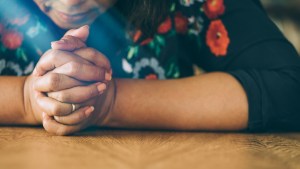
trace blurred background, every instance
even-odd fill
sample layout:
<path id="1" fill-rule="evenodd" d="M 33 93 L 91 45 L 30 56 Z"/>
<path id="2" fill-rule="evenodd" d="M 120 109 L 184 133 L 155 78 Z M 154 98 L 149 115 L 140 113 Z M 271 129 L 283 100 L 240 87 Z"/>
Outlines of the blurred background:
<path id="1" fill-rule="evenodd" d="M 273 20 L 284 33 L 287 38 L 292 42 L 298 51 L 299 55 L 300 53 L 300 0 L 261 0 L 264 5 L 270 16 Z"/>

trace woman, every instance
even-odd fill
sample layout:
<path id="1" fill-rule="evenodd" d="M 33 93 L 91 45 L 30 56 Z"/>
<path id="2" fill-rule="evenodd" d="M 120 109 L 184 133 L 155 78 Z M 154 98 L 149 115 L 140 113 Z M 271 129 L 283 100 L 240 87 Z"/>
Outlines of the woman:
<path id="1" fill-rule="evenodd" d="M 33 4 L 19 4 L 7 11 L 6 15 L 18 9 L 20 16 L 2 16 L 0 31 L 2 37 L 1 70 L 2 74 L 9 74 L 12 68 L 19 75 L 29 75 L 35 64 L 39 60 L 33 73 L 26 77 L 0 77 L 1 98 L 0 124 L 42 124 L 48 132 L 60 135 L 67 135 L 91 126 L 127 128 L 171 129 L 180 130 L 226 130 L 235 131 L 246 130 L 250 131 L 289 130 L 299 130 L 300 106 L 298 102 L 300 95 L 300 60 L 295 50 L 266 15 L 258 1 L 250 0 L 241 1 L 227 0 L 173 0 L 168 1 L 150 0 L 35 0 Z M 193 65 L 198 65 L 207 72 L 193 77 Z M 50 42 L 61 37 L 68 29 L 74 29 L 67 32 L 60 41 L 53 42 L 51 47 Z M 17 66 L 16 62 L 26 63 Z M 114 80 L 110 79 L 113 70 Z M 8 104 L 14 100 L 15 105 Z M 34 56 L 43 55 L 40 59 Z"/>

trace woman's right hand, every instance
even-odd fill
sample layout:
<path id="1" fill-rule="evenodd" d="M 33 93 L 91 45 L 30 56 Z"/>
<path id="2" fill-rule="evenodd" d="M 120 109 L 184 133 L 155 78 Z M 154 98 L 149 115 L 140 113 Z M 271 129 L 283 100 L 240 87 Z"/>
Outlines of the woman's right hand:
<path id="1" fill-rule="evenodd" d="M 70 110 L 70 104 L 59 102 L 65 99 L 71 99 L 69 98 L 63 98 L 64 95 L 58 95 L 64 90 L 69 89 L 69 91 L 73 92 L 73 96 L 77 94 L 77 97 L 71 97 L 75 104 L 95 97 L 104 92 L 106 84 L 101 82 L 106 81 L 105 75 L 106 69 L 97 66 L 92 64 L 88 61 L 70 52 L 58 51 L 54 50 L 50 50 L 43 55 L 36 68 L 37 69 L 47 72 L 46 74 L 40 76 L 35 74 L 28 76 L 25 82 L 24 88 L 25 104 L 25 109 L 27 113 L 32 114 L 37 123 L 42 123 L 42 113 L 45 109 L 45 107 L 51 107 L 52 115 L 64 115 L 60 112 L 66 112 L 66 109 Z M 57 97 L 57 100 L 49 98 L 44 92 L 50 92 L 51 95 Z M 50 99 L 52 104 L 43 105 L 43 100 Z M 99 60 L 99 57 L 95 57 L 91 55 L 85 55 L 85 57 L 94 58 Z M 51 72 L 51 68 L 56 68 L 56 70 Z"/>

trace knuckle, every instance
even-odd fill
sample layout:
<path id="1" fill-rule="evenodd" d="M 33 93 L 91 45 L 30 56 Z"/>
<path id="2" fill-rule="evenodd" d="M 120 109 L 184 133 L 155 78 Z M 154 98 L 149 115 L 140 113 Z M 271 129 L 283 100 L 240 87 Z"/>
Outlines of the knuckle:
<path id="1" fill-rule="evenodd" d="M 54 97 L 56 98 L 53 98 L 61 102 L 66 102 L 68 98 L 67 99 L 67 95 L 63 92 L 60 92 L 56 93 Z"/>
<path id="2" fill-rule="evenodd" d="M 100 55 L 103 59 L 103 61 L 102 61 L 104 65 L 108 67 L 109 69 L 110 67 L 110 62 L 108 58 L 102 53 L 100 53 Z"/>
<path id="3" fill-rule="evenodd" d="M 62 39 L 67 41 L 68 44 L 68 42 L 72 43 L 77 39 L 73 36 L 71 35 L 67 35 L 62 38 Z"/>
<path id="4" fill-rule="evenodd" d="M 83 43 L 78 39 L 77 38 L 73 38 L 73 42 L 74 41 L 76 47 L 78 47 L 82 46 Z"/>
<path id="5" fill-rule="evenodd" d="M 48 51 L 48 53 L 47 58 L 48 56 L 50 60 L 55 61 L 58 55 L 59 55 L 59 51 L 57 50 L 52 49 Z"/>
<path id="6" fill-rule="evenodd" d="M 93 97 L 97 95 L 98 93 L 98 91 L 97 86 L 91 86 L 88 90 L 87 94 L 88 92 L 88 97 Z"/>
<path id="7" fill-rule="evenodd" d="M 66 39 L 73 39 L 73 36 L 69 35 L 67 35 L 63 37 L 64 41 Z"/>
<path id="8" fill-rule="evenodd" d="M 61 80 L 61 76 L 60 75 L 55 73 L 51 73 L 49 76 L 49 87 L 51 91 L 54 91 L 59 90 Z"/>
<path id="9" fill-rule="evenodd" d="M 62 40 L 64 41 L 64 43 L 68 44 L 72 44 L 76 43 L 76 42 L 73 36 L 69 35 L 65 36 Z"/>
<path id="10" fill-rule="evenodd" d="M 49 57 L 50 54 L 53 49 L 49 49 L 41 56 L 40 60 L 44 59 L 45 57 Z"/>
<path id="11" fill-rule="evenodd" d="M 59 106 L 59 105 L 56 104 L 52 106 L 51 110 L 51 114 L 54 116 L 58 116 L 62 115 L 61 110 Z"/>
<path id="12" fill-rule="evenodd" d="M 75 75 L 73 74 L 78 74 L 78 72 L 79 72 L 81 68 L 81 64 L 77 63 L 78 62 L 70 61 L 72 62 L 68 63 L 68 67 L 69 67 L 70 74 Z"/>
<path id="13" fill-rule="evenodd" d="M 111 65 L 108 59 L 105 59 L 105 63 L 106 65 L 108 70 L 112 69 L 111 68 Z"/>
<path id="14" fill-rule="evenodd" d="M 93 61 L 95 59 L 98 54 L 98 51 L 96 49 L 92 48 L 90 48 L 90 47 L 86 49 L 88 53 L 92 59 Z"/>
<path id="15" fill-rule="evenodd" d="M 109 67 L 110 67 L 110 62 L 108 58 L 103 54 L 101 54 L 101 55 L 103 59 L 104 64 Z"/>
<path id="16" fill-rule="evenodd" d="M 71 35 L 67 35 L 62 39 L 66 41 L 66 43 L 72 44 L 74 47 L 82 46 L 82 42 L 77 38 Z"/>

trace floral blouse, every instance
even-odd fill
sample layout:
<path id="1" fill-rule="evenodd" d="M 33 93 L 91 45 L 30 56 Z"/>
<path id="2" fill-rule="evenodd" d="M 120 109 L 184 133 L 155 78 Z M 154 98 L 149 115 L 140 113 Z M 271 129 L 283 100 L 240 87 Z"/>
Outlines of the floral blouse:
<path id="1" fill-rule="evenodd" d="M 241 1 L 231 0 L 173 0 L 168 17 L 159 25 L 154 36 L 146 38 L 140 30 L 127 31 L 124 23 L 113 8 L 100 16 L 91 26 L 91 33 L 87 44 L 105 54 L 109 59 L 113 68 L 115 77 L 146 79 L 150 80 L 180 78 L 194 75 L 195 64 L 206 72 L 221 71 L 230 74 L 239 81 L 247 93 L 249 105 L 249 119 L 248 128 L 252 131 L 257 131 L 271 129 L 300 129 L 300 105 L 294 100 L 300 100 L 300 61 L 295 49 L 285 38 L 275 25 L 268 18 L 258 0 L 245 0 Z M 50 42 L 61 38 L 66 31 L 60 29 L 48 18 L 40 12 L 33 2 L 14 0 L 10 1 L 0 2 L 0 75 L 14 75 L 21 76 L 30 74 L 42 54 L 50 48 Z"/>
<path id="2" fill-rule="evenodd" d="M 157 33 L 152 37 L 145 38 L 140 30 L 135 30 L 132 35 L 126 34 L 122 26 L 119 21 L 111 11 L 99 17 L 92 26 L 92 30 L 91 37 L 88 43 L 103 52 L 104 47 L 110 50 L 106 52 L 107 57 L 113 62 L 116 77 L 140 78 L 151 79 L 164 79 L 184 77 L 193 74 L 192 68 L 192 64 L 188 65 L 189 71 L 180 68 L 181 44 L 177 42 L 181 36 L 186 36 L 191 40 L 195 41 L 199 46 L 207 45 L 210 49 L 214 57 L 225 57 L 230 41 L 227 30 L 223 23 L 219 18 L 225 13 L 225 6 L 223 1 L 207 1 L 205 4 L 203 0 L 181 0 L 175 1 L 171 4 L 170 14 L 165 20 L 157 29 Z M 63 35 L 63 30 L 54 32 L 55 25 L 39 13 L 37 9 L 33 10 L 27 6 L 17 5 L 16 1 L 11 1 L 5 6 L 12 6 L 14 10 L 5 10 L 4 16 L 1 21 L 0 28 L 1 41 L 0 46 L 1 51 L 0 72 L 3 75 L 16 75 L 20 76 L 30 74 L 39 58 L 49 47 L 50 42 L 57 39 Z M 110 41 L 116 38 L 122 43 L 118 45 L 108 43 L 99 45 L 99 42 L 94 42 L 100 37 Z M 116 33 L 119 37 L 110 37 L 104 34 L 110 29 L 112 33 Z M 202 30 L 206 22 L 210 22 L 208 30 Z M 106 28 L 96 28 L 103 23 L 107 24 Z M 206 38 L 205 45 L 201 42 L 204 37 Z M 16 13 L 10 11 L 20 11 Z"/>

